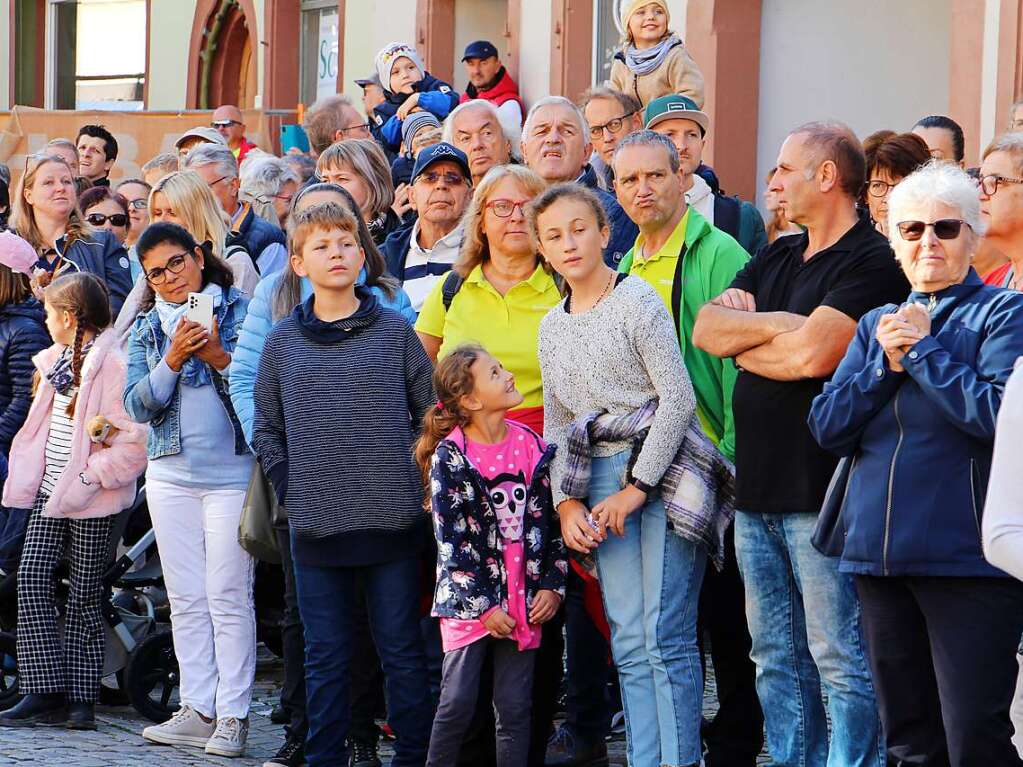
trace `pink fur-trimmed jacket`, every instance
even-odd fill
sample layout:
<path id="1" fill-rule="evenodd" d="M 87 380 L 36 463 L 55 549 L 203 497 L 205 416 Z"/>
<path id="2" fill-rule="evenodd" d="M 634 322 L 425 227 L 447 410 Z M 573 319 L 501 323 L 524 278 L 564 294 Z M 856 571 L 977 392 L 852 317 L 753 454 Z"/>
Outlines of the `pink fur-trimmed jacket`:
<path id="1" fill-rule="evenodd" d="M 99 335 L 84 360 L 73 422 L 72 446 L 68 464 L 58 480 L 43 513 L 47 517 L 92 518 L 116 514 L 131 504 L 135 496 L 135 481 L 146 468 L 146 442 L 148 426 L 133 422 L 127 415 L 121 402 L 126 378 L 126 365 L 119 353 L 115 331 L 107 330 Z M 56 344 L 36 354 L 33 360 L 42 377 L 24 425 L 13 440 L 10 452 L 8 478 L 3 489 L 2 504 L 14 508 L 33 508 L 45 470 L 45 454 L 55 390 L 45 377 L 63 350 L 63 345 Z M 94 416 L 103 416 L 120 431 L 109 439 L 109 445 L 95 444 L 90 439 L 86 425 Z"/>

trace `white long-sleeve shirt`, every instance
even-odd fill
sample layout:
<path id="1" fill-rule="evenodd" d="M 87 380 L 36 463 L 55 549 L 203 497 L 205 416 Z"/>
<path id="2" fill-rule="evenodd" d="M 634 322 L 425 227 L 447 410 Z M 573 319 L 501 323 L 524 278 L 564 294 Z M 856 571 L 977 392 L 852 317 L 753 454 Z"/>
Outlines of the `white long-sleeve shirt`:
<path id="1" fill-rule="evenodd" d="M 1023 581 L 1023 451 L 1019 448 L 1023 443 L 1023 367 L 1018 359 L 1016 368 L 1007 383 L 998 416 L 992 464 L 982 524 L 982 537 L 985 556 L 990 563 Z"/>

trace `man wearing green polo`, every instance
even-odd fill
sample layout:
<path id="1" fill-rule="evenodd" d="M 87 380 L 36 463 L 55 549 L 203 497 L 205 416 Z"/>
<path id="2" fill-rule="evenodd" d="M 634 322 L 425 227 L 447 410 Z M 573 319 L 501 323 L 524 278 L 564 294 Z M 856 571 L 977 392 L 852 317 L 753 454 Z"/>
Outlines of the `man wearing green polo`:
<path id="1" fill-rule="evenodd" d="M 730 401 L 737 373 L 732 361 L 711 356 L 692 345 L 692 332 L 697 313 L 704 304 L 724 292 L 750 256 L 732 236 L 711 225 L 701 213 L 686 201 L 686 180 L 675 144 L 666 136 L 644 129 L 621 140 L 613 157 L 616 193 L 619 203 L 640 230 L 633 248 L 623 257 L 618 270 L 644 278 L 665 302 L 677 325 L 680 348 L 697 397 L 697 412 L 702 428 L 728 459 L 734 461 L 734 432 Z M 751 642 L 746 625 L 743 588 L 736 564 L 731 529 L 726 537 L 726 565 L 721 574 L 708 567 L 701 596 L 700 621 L 710 633 L 720 709 L 703 734 L 708 750 L 708 764 L 754 765 L 762 746 L 763 719 L 755 687 L 755 667 L 749 657 Z"/>

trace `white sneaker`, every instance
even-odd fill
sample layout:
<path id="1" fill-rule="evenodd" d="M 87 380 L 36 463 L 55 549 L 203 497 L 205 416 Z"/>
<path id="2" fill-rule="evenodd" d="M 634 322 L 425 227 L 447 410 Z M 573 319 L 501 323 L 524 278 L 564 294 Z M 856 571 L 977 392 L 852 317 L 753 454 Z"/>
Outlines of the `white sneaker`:
<path id="1" fill-rule="evenodd" d="M 204 720 L 190 705 L 182 704 L 178 711 L 165 723 L 146 727 L 142 733 L 143 738 L 151 742 L 169 745 L 189 745 L 203 747 L 214 733 L 216 726 L 214 722 Z"/>
<path id="2" fill-rule="evenodd" d="M 206 754 L 228 757 L 234 757 L 241 756 L 245 749 L 249 727 L 249 718 L 241 719 L 233 717 L 225 717 L 217 720 L 215 731 L 206 743 L 205 750 Z"/>

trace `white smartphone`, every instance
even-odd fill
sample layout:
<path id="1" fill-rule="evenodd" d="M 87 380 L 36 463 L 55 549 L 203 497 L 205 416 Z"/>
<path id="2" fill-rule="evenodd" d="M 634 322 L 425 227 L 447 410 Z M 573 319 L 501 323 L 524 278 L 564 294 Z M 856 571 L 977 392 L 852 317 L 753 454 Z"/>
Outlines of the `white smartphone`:
<path id="1" fill-rule="evenodd" d="M 188 294 L 185 316 L 189 321 L 202 325 L 210 332 L 212 332 L 213 324 L 213 318 L 214 300 L 213 296 L 206 294 L 192 292 Z"/>

